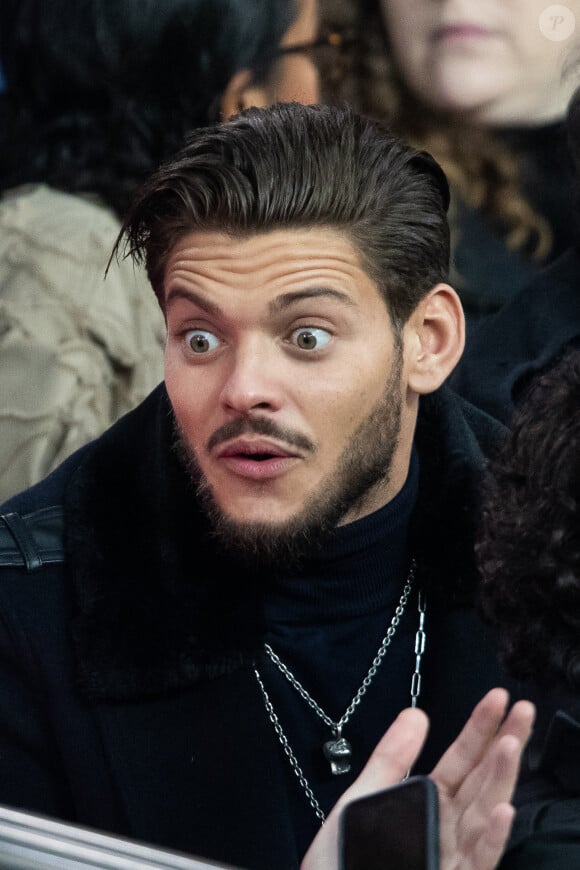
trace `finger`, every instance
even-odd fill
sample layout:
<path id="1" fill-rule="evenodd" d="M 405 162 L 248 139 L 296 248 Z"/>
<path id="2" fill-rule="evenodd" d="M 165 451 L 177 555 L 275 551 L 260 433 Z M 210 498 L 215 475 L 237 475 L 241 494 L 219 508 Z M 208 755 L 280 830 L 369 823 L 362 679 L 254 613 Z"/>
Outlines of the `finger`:
<path id="1" fill-rule="evenodd" d="M 521 758 L 524 744 L 517 738 L 511 735 L 505 735 L 500 738 L 489 755 L 489 763 L 483 765 L 484 772 L 482 778 L 481 787 L 478 791 L 478 797 L 474 806 L 488 816 L 497 804 L 510 801 L 513 795 L 520 766 Z"/>
<path id="2" fill-rule="evenodd" d="M 481 766 L 485 768 L 485 774 L 473 799 L 467 804 L 461 819 L 460 833 L 458 839 L 462 854 L 469 854 L 483 832 L 488 830 L 490 819 L 494 818 L 498 806 L 508 805 L 513 793 L 518 775 L 523 744 L 514 735 L 504 735 L 492 748 Z"/>
<path id="3" fill-rule="evenodd" d="M 474 870 L 493 870 L 497 865 L 503 852 L 509 836 L 515 814 L 514 808 L 507 802 L 496 806 L 484 831 L 474 846 L 470 867 Z"/>
<path id="4" fill-rule="evenodd" d="M 301 865 L 301 870 L 327 870 L 338 866 L 338 832 L 340 812 L 346 803 L 364 795 L 382 789 L 399 782 L 416 759 L 423 745 L 428 729 L 428 718 L 421 710 L 410 708 L 402 711 L 379 742 L 360 775 L 350 788 L 344 793 L 328 816 L 324 825 L 318 833 L 305 856 Z"/>
<path id="5" fill-rule="evenodd" d="M 499 737 L 510 735 L 515 737 L 525 746 L 530 736 L 535 717 L 535 706 L 529 701 L 522 700 L 515 703 L 509 712 L 498 733 Z"/>
<path id="6" fill-rule="evenodd" d="M 437 782 L 438 786 L 452 797 L 468 778 L 472 792 L 478 787 L 479 783 L 476 771 L 481 761 L 495 739 L 508 735 L 514 736 L 524 745 L 528 740 L 533 723 L 535 712 L 534 705 L 527 701 L 519 701 L 514 705 L 501 725 L 508 699 L 508 693 L 502 689 L 493 689 L 479 702 L 458 738 L 442 757 L 431 775 Z"/>
<path id="7" fill-rule="evenodd" d="M 431 774 L 431 778 L 435 780 L 439 788 L 452 796 L 481 760 L 497 733 L 505 713 L 509 697 L 505 689 L 491 689 L 475 707 L 468 721 L 455 741 L 443 755 Z"/>
<path id="8" fill-rule="evenodd" d="M 516 752 L 518 767 L 520 762 L 522 752 L 530 736 L 535 715 L 535 706 L 528 701 L 518 701 L 512 708 L 487 751 L 489 754 L 494 746 L 507 738 L 516 739 Z M 485 754 L 476 767 L 465 779 L 460 787 L 462 801 L 470 803 L 481 789 L 489 768 L 485 763 Z M 493 765 L 493 754 L 488 761 Z M 508 799 L 507 791 L 504 798 Z M 502 780 L 498 778 L 498 783 Z"/>
<path id="9" fill-rule="evenodd" d="M 407 708 L 401 712 L 380 740 L 359 776 L 353 784 L 343 795 L 339 802 L 341 806 L 345 803 L 365 794 L 385 788 L 400 781 L 414 763 L 423 746 L 429 726 L 428 718 L 424 712 L 417 708 Z"/>

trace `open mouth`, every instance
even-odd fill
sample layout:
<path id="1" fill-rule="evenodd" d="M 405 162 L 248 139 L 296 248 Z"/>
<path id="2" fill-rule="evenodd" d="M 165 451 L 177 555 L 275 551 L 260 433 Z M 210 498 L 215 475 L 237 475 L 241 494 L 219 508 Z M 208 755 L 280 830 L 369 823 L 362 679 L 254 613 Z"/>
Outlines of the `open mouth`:
<path id="1" fill-rule="evenodd" d="M 295 456 L 296 454 L 264 440 L 258 442 L 254 442 L 240 439 L 225 445 L 217 454 L 222 458 L 234 458 L 236 457 L 261 462 L 273 459 L 283 459 Z"/>
<path id="2" fill-rule="evenodd" d="M 276 477 L 286 472 L 300 457 L 296 454 L 265 443 L 250 443 L 238 441 L 225 446 L 217 455 L 220 461 L 237 474 L 248 477 Z"/>
<path id="3" fill-rule="evenodd" d="M 221 455 L 222 458 L 238 458 L 251 461 L 262 462 L 275 459 L 280 459 L 289 458 L 290 454 L 265 451 L 256 452 L 239 450 L 240 451 L 224 451 Z"/>
<path id="4" fill-rule="evenodd" d="M 252 454 L 248 454 L 240 453 L 239 456 L 247 458 L 257 462 L 262 462 L 271 459 L 275 458 L 275 454 L 262 453 Z"/>

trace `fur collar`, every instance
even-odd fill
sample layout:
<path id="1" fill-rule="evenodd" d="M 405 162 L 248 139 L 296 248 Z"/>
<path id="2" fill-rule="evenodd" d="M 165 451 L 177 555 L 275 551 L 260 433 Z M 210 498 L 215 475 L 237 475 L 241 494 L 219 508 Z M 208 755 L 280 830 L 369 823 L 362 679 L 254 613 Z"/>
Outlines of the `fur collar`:
<path id="1" fill-rule="evenodd" d="M 146 401 L 97 440 L 71 478 L 64 496 L 68 577 L 74 588 L 73 632 L 81 691 L 94 699 L 134 699 L 171 692 L 202 679 L 214 678 L 250 664 L 262 644 L 263 629 L 260 602 L 260 582 L 217 550 L 189 482 L 171 447 L 173 439 L 172 413 L 164 387 L 160 386 Z M 454 588 L 471 586 L 475 574 L 471 552 L 475 481 L 482 462 L 480 443 L 455 397 L 443 390 L 423 401 L 417 435 L 421 469 L 420 496 L 413 523 L 414 550 L 424 582 L 448 596 Z"/>
<path id="2" fill-rule="evenodd" d="M 505 430 L 500 423 L 461 398 L 444 386 L 435 393 L 422 398 L 415 439 L 420 459 L 420 480 L 418 501 L 412 520 L 412 544 L 423 585 L 429 592 L 431 600 L 438 597 L 450 605 L 468 605 L 473 603 L 478 578 L 473 549 L 478 515 L 481 477 L 487 457 L 493 454 L 496 445 Z"/>

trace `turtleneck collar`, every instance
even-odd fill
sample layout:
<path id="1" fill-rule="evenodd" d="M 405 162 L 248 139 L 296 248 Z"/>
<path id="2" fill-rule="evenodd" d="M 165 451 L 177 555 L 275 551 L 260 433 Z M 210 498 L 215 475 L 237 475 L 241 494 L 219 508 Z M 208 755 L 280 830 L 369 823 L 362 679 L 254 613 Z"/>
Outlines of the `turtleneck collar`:
<path id="1" fill-rule="evenodd" d="M 407 573 L 409 556 L 407 550 L 409 522 L 417 497 L 419 481 L 419 458 L 414 448 L 406 482 L 395 498 L 378 510 L 352 523 L 337 527 L 324 549 L 301 565 L 299 570 L 287 573 L 280 573 L 267 589 L 264 605 L 267 624 L 282 621 L 286 623 L 319 623 L 356 617 L 382 608 L 399 598 L 403 578 Z"/>

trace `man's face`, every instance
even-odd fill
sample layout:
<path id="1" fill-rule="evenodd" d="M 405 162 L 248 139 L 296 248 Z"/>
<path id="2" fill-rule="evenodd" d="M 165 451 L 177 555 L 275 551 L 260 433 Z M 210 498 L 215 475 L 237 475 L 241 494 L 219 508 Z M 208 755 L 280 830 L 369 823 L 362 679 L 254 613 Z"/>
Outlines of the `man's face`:
<path id="1" fill-rule="evenodd" d="M 275 553 L 277 540 L 296 534 L 303 536 L 363 517 L 386 503 L 401 488 L 407 473 L 414 417 L 405 399 L 405 365 L 403 351 L 393 332 L 390 316 L 375 284 L 365 272 L 349 239 L 337 230 L 315 229 L 275 231 L 236 239 L 220 233 L 192 233 L 184 237 L 170 254 L 164 283 L 168 333 L 165 362 L 167 388 L 175 414 L 183 451 L 217 526 L 239 543 L 271 541 Z"/>

